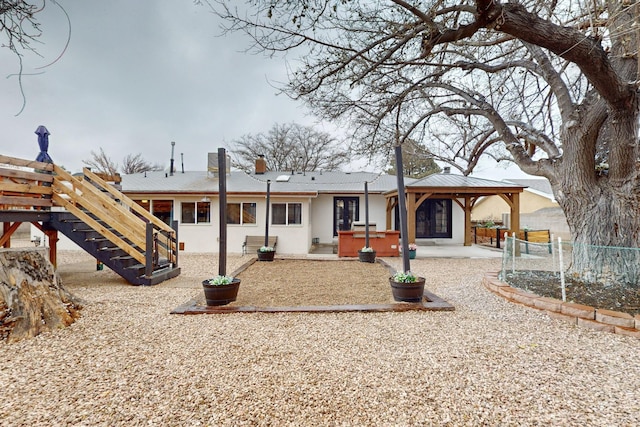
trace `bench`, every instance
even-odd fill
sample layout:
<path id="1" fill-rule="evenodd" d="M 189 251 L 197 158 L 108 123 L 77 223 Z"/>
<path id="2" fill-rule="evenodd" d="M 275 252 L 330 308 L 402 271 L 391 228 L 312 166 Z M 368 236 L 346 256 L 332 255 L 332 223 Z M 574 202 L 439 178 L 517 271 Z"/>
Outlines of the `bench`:
<path id="1" fill-rule="evenodd" d="M 250 250 L 252 253 L 256 253 L 258 249 L 264 245 L 265 240 L 264 236 L 254 236 L 246 235 L 245 240 L 242 245 L 242 255 L 247 254 Z M 277 244 L 277 236 L 269 236 L 268 241 L 270 246 L 275 249 Z"/>

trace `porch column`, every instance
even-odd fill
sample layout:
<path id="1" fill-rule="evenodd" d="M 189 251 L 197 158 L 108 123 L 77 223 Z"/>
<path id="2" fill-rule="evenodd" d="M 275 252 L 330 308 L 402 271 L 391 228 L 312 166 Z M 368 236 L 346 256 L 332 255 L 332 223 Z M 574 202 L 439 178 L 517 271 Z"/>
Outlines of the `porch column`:
<path id="1" fill-rule="evenodd" d="M 392 214 L 394 203 L 393 204 L 393 199 L 390 197 L 386 199 L 386 226 L 385 230 L 392 230 Z"/>
<path id="2" fill-rule="evenodd" d="M 517 232 L 520 228 L 520 206 L 519 199 L 520 193 L 511 193 L 511 209 L 510 213 L 511 217 L 511 232 Z"/>
<path id="3" fill-rule="evenodd" d="M 416 239 L 416 193 L 410 192 L 406 194 L 407 196 L 407 218 L 408 234 L 407 238 L 409 243 L 415 243 Z"/>
<path id="4" fill-rule="evenodd" d="M 471 215 L 472 205 L 470 196 L 465 196 L 464 201 L 464 246 L 472 246 L 472 234 Z"/>

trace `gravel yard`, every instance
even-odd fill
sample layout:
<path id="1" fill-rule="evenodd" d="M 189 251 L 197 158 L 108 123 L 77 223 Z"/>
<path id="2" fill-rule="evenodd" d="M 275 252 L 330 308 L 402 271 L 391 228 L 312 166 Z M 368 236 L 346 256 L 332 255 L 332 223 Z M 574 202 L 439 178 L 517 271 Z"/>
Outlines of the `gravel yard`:
<path id="1" fill-rule="evenodd" d="M 59 252 L 60 273 L 67 289 L 85 302 L 81 318 L 71 327 L 14 344 L 0 343 L 0 385 L 4 393 L 0 402 L 0 426 L 102 425 L 140 425 L 177 426 L 220 425 L 489 425 L 632 426 L 640 423 L 640 339 L 583 329 L 552 319 L 538 311 L 505 301 L 488 291 L 479 283 L 484 272 L 498 270 L 500 259 L 412 259 L 412 270 L 427 278 L 427 289 L 457 307 L 451 312 L 362 313 L 170 315 L 169 311 L 201 293 L 201 281 L 217 273 L 217 255 L 181 254 L 182 276 L 154 287 L 132 287 L 109 270 L 97 271 L 90 256 L 77 252 Z M 247 257 L 229 257 L 227 271 L 231 272 L 247 261 Z M 399 268 L 401 259 L 388 257 L 387 261 Z M 345 261 L 344 276 L 350 271 Z"/>

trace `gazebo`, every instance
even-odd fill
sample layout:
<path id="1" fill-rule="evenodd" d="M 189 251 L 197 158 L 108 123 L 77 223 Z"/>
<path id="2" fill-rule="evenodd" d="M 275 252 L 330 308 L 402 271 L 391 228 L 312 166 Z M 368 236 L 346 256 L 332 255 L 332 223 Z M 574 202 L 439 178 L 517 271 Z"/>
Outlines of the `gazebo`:
<path id="1" fill-rule="evenodd" d="M 422 219 L 418 218 L 417 214 L 420 210 L 422 205 L 428 200 L 450 200 L 458 205 L 464 213 L 464 246 L 470 246 L 473 241 L 471 218 L 471 212 L 475 204 L 480 198 L 495 195 L 500 196 L 509 205 L 511 214 L 510 231 L 517 231 L 520 227 L 520 195 L 525 187 L 511 183 L 484 179 L 446 173 L 430 175 L 424 178 L 405 185 L 406 202 L 407 210 L 408 242 L 413 244 L 416 240 L 416 233 L 417 225 L 421 226 Z M 392 215 L 398 203 L 398 190 L 393 190 L 386 193 L 386 229 L 392 229 Z"/>

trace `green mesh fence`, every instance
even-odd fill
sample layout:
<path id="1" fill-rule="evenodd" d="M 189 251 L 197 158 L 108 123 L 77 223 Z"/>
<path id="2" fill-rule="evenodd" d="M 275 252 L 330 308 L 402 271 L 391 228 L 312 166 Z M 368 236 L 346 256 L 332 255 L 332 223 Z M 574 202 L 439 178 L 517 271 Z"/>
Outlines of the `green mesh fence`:
<path id="1" fill-rule="evenodd" d="M 623 307 L 629 312 L 639 312 L 640 308 L 640 249 L 607 246 L 579 245 L 572 242 L 560 242 L 554 237 L 551 243 L 532 243 L 512 237 L 505 238 L 500 278 L 511 285 L 540 295 L 592 305 L 603 304 L 602 308 L 618 309 Z M 570 290 L 572 295 L 567 295 Z"/>

